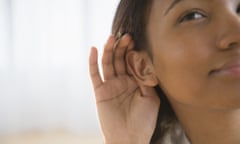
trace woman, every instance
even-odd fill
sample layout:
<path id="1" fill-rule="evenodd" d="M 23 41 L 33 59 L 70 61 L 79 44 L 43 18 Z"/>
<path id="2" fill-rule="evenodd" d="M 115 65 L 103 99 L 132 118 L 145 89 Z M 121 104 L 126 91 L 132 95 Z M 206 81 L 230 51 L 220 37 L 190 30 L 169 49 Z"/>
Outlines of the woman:
<path id="1" fill-rule="evenodd" d="M 92 48 L 90 59 L 90 72 L 94 88 L 99 116 L 100 121 L 106 144 L 142 144 L 157 143 L 161 144 L 176 143 L 187 143 L 186 138 L 192 144 L 240 144 L 240 40 L 240 0 L 121 0 L 117 10 L 112 29 L 113 34 L 106 43 L 102 60 L 103 76 L 103 80 L 99 73 L 97 61 L 97 52 L 96 48 Z"/>

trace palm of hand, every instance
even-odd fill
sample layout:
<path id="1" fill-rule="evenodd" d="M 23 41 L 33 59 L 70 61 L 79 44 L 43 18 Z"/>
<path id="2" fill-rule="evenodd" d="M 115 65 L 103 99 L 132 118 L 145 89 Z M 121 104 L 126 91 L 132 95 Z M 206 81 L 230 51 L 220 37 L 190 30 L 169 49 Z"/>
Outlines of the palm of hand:
<path id="1" fill-rule="evenodd" d="M 95 55 L 95 60 L 93 59 L 94 54 L 91 55 L 90 59 L 90 70 L 93 83 L 95 88 L 94 88 L 96 99 L 99 117 L 101 125 L 106 141 L 110 141 L 113 143 L 149 143 L 154 130 L 157 118 L 159 103 L 160 103 L 153 89 L 148 88 L 149 94 L 154 96 L 144 96 L 141 91 L 141 87 L 132 76 L 128 75 L 126 72 L 123 59 L 115 62 L 120 67 L 116 67 L 118 75 L 113 71 L 113 66 L 109 67 L 108 62 L 112 61 L 111 56 L 108 56 L 106 51 L 110 49 L 111 41 L 108 42 L 105 48 L 105 55 L 103 55 L 103 67 L 105 81 L 101 80 L 98 70 L 96 67 L 97 63 Z M 124 52 L 119 51 L 119 56 L 123 57 Z M 91 68 L 94 64 L 96 68 Z M 106 58 L 109 60 L 104 60 L 104 57 Z M 95 77 L 94 74 L 99 75 Z"/>

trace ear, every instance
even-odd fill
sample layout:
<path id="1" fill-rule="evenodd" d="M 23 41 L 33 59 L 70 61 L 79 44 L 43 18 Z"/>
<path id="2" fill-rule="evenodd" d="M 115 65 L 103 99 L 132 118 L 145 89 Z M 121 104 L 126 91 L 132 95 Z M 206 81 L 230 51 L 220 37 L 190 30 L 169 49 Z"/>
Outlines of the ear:
<path id="1" fill-rule="evenodd" d="M 157 85 L 158 83 L 157 77 L 155 74 L 155 73 L 152 61 L 147 53 L 148 52 L 140 51 L 128 51 L 126 55 L 126 60 L 128 73 L 132 75 L 137 81 L 140 84 L 146 86 L 153 87 Z"/>

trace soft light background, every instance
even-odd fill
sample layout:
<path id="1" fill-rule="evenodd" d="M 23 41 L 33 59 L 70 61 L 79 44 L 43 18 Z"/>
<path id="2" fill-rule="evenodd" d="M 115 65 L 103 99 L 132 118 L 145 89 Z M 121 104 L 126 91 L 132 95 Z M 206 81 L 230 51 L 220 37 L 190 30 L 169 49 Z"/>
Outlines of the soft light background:
<path id="1" fill-rule="evenodd" d="M 65 137 L 66 144 L 77 143 L 102 143 L 98 124 L 94 98 L 88 73 L 88 57 L 91 44 L 95 45 L 101 50 L 109 34 L 115 10 L 119 0 L 0 0 L 0 144 L 23 143 L 55 143 L 57 139 L 64 143 L 61 139 Z"/>

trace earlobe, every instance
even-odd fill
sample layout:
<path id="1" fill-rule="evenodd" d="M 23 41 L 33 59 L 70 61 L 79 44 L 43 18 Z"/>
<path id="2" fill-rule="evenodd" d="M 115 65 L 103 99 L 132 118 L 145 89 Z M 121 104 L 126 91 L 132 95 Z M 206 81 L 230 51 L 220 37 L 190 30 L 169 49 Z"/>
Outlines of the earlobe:
<path id="1" fill-rule="evenodd" d="M 146 52 L 130 51 L 126 54 L 126 61 L 128 73 L 134 77 L 138 83 L 143 85 L 153 87 L 157 85 L 158 83 L 157 77 L 155 74 L 153 65 L 151 60 Z"/>

